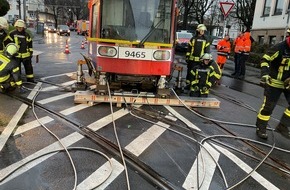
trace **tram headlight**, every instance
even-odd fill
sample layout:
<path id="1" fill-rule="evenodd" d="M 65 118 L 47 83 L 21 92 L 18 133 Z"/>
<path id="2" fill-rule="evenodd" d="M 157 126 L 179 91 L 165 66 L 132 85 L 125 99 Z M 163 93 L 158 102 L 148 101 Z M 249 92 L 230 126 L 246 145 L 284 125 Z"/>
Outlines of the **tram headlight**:
<path id="1" fill-rule="evenodd" d="M 156 60 L 169 60 L 170 58 L 170 52 L 166 50 L 158 50 L 153 53 L 153 58 Z"/>
<path id="2" fill-rule="evenodd" d="M 100 46 L 98 49 L 99 56 L 100 55 L 102 56 L 115 57 L 117 53 L 117 49 L 115 47 L 107 46 Z"/>

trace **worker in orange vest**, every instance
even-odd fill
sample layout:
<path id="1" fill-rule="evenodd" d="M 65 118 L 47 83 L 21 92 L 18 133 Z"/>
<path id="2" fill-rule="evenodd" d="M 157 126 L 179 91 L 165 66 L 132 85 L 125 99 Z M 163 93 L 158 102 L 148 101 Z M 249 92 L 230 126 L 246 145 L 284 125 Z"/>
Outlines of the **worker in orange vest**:
<path id="1" fill-rule="evenodd" d="M 234 53 L 235 51 L 234 58 L 234 64 L 235 62 L 234 72 L 230 75 L 234 76 L 238 73 L 237 70 L 238 66 L 237 68 L 238 57 L 240 52 L 239 50 L 241 47 L 242 42 L 243 32 L 240 32 L 236 38 L 233 43 L 234 47 Z"/>
<path id="2" fill-rule="evenodd" d="M 217 61 L 216 61 L 220 68 L 221 69 L 223 69 L 225 63 L 228 57 L 231 50 L 231 44 L 229 39 L 229 35 L 227 33 L 224 37 L 224 39 L 220 40 L 217 45 Z"/>
<path id="3" fill-rule="evenodd" d="M 243 35 L 240 46 L 239 47 L 238 59 L 237 64 L 237 72 L 235 76 L 235 78 L 242 79 L 244 79 L 246 70 L 246 60 L 248 59 L 251 48 L 251 43 L 250 32 L 245 32 Z"/>

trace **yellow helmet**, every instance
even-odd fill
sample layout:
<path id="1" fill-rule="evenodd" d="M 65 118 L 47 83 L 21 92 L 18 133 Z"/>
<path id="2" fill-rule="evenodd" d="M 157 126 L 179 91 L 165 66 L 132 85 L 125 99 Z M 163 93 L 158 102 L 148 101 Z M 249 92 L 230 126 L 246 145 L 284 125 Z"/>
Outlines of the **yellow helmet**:
<path id="1" fill-rule="evenodd" d="M 8 29 L 8 24 L 7 20 L 3 17 L 0 17 L 0 27 L 5 28 L 3 29 Z"/>
<path id="2" fill-rule="evenodd" d="M 203 31 L 207 30 L 206 26 L 204 24 L 200 24 L 198 25 L 196 30 L 199 31 L 203 30 Z"/>
<path id="3" fill-rule="evenodd" d="M 11 56 L 15 55 L 18 51 L 19 50 L 18 46 L 14 43 L 9 43 L 5 48 L 4 52 L 9 56 Z"/>
<path id="4" fill-rule="evenodd" d="M 212 55 L 210 53 L 207 53 L 203 54 L 200 58 L 200 60 L 206 60 L 204 59 L 211 60 L 212 60 Z"/>
<path id="5" fill-rule="evenodd" d="M 290 33 L 290 26 L 288 26 L 287 31 L 287 33 Z"/>
<path id="6" fill-rule="evenodd" d="M 17 27 L 21 27 L 25 28 L 26 26 L 25 22 L 24 21 L 24 20 L 19 19 L 15 22 L 14 26 Z"/>

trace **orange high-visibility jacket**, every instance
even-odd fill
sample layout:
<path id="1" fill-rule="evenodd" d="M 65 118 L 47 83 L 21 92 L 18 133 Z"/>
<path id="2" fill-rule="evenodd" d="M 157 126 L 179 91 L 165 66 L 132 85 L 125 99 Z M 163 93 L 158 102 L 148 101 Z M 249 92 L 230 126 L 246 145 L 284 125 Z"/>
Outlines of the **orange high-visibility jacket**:
<path id="1" fill-rule="evenodd" d="M 238 36 L 235 40 L 234 43 L 235 47 L 234 51 L 235 53 L 239 53 L 242 47 L 243 39 L 243 37 L 242 36 Z"/>
<path id="2" fill-rule="evenodd" d="M 251 45 L 250 32 L 245 32 L 243 36 L 243 39 L 242 44 L 239 50 L 241 50 L 239 51 L 246 55 L 249 55 L 249 53 L 251 49 Z"/>
<path id="3" fill-rule="evenodd" d="M 217 63 L 220 64 L 224 64 L 226 62 L 227 58 L 227 57 L 229 54 L 231 50 L 231 44 L 229 40 L 227 40 L 223 39 L 219 41 L 217 45 L 217 51 L 218 49 L 217 55 L 218 53 L 217 59 Z"/>

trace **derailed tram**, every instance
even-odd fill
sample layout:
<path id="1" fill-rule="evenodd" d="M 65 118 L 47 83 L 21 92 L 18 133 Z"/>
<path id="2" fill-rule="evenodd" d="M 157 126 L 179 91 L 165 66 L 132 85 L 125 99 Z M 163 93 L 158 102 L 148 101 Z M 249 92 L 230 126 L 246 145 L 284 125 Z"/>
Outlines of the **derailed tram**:
<path id="1" fill-rule="evenodd" d="M 96 78 L 96 85 L 95 94 L 104 95 L 108 93 L 108 83 L 112 92 L 125 91 L 137 93 L 142 91 L 151 92 L 160 97 L 168 96 L 170 93 L 168 88 L 166 88 L 166 81 L 173 71 L 175 32 L 177 11 L 176 4 L 176 0 L 90 0 L 88 5 L 90 12 L 90 27 L 88 39 L 88 56 L 91 61 Z"/>

